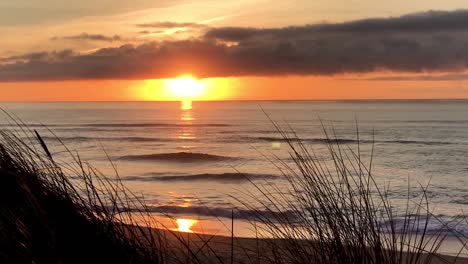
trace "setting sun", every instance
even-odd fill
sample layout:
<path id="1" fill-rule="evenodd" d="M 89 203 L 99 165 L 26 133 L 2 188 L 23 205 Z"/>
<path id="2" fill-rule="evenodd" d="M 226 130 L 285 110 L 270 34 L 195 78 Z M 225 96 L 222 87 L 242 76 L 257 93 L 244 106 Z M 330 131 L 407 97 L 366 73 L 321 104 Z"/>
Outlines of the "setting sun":
<path id="1" fill-rule="evenodd" d="M 181 100 L 189 100 L 204 96 L 205 91 L 205 87 L 202 81 L 200 81 L 190 76 L 183 76 L 178 78 L 166 80 L 165 84 L 168 89 L 170 94 L 177 98 Z"/>
<path id="2" fill-rule="evenodd" d="M 149 100 L 162 101 L 196 101 L 219 100 L 223 100 L 231 98 L 239 85 L 236 79 L 226 78 L 213 78 L 197 79 L 189 75 L 183 75 L 179 77 L 171 79 L 161 79 L 145 80 L 143 84 L 144 85 L 138 84 L 128 90 L 128 94 L 136 99 L 145 101 Z"/>

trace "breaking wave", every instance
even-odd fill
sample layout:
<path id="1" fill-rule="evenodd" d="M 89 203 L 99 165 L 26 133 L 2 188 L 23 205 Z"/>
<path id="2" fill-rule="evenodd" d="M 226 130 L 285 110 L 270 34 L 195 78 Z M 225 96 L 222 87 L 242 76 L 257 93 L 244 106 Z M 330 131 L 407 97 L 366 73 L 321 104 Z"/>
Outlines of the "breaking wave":
<path id="1" fill-rule="evenodd" d="M 145 208 L 148 212 L 152 213 L 156 213 L 172 215 L 193 215 L 213 217 L 230 218 L 232 217 L 236 219 L 249 219 L 253 220 L 258 219 L 263 219 L 267 218 L 274 222 L 276 218 L 288 218 L 292 220 L 297 218 L 296 214 L 292 210 L 288 211 L 278 212 L 266 210 L 231 209 L 227 208 L 217 207 L 195 206 L 189 207 L 172 206 L 168 205 L 166 206 L 150 206 Z M 127 211 L 140 211 L 137 209 L 127 209 Z"/>
<path id="2" fill-rule="evenodd" d="M 73 124 L 47 124 L 30 123 L 26 124 L 0 124 L 0 127 L 24 127 L 24 126 L 32 128 L 43 127 L 92 127 L 96 128 L 115 127 L 189 127 L 227 127 L 231 126 L 230 124 L 218 123 L 195 124 L 173 123 L 91 123 L 79 124 L 81 123 Z"/>
<path id="3" fill-rule="evenodd" d="M 287 138 L 289 139 L 278 137 L 269 137 L 262 136 L 258 137 L 243 137 L 240 139 L 251 141 L 257 141 L 280 142 L 292 142 L 315 143 L 334 143 L 343 144 L 356 143 L 359 142 L 355 139 L 333 138 L 328 139 L 324 138 Z M 361 143 L 375 143 L 398 144 L 410 144 L 433 145 L 441 145 L 458 144 L 453 142 L 433 141 L 411 140 L 374 140 L 376 141 L 361 139 L 359 141 Z"/>
<path id="4" fill-rule="evenodd" d="M 122 177 L 122 180 L 131 181 L 161 181 L 165 182 L 170 181 L 207 181 L 230 182 L 234 182 L 249 181 L 271 179 L 278 179 L 281 177 L 267 174 L 259 174 L 237 173 L 223 173 L 215 174 L 205 173 L 203 174 L 179 175 L 163 175 L 136 176 Z"/>
<path id="5" fill-rule="evenodd" d="M 207 154 L 203 153 L 189 152 L 178 152 L 176 153 L 161 153 L 155 154 L 135 155 L 131 155 L 123 156 L 119 158 L 120 160 L 135 161 L 161 161 L 182 162 L 209 162 L 222 161 L 235 160 L 239 158 L 234 158 L 226 156 Z"/>
<path id="6" fill-rule="evenodd" d="M 113 142 L 116 141 L 121 142 L 125 141 L 130 142 L 163 142 L 166 140 L 162 139 L 146 137 L 87 137 L 83 136 L 67 137 L 51 137 L 45 136 L 47 137 L 42 137 L 43 140 L 48 141 L 53 141 L 74 142 L 86 142 L 107 141 Z"/>

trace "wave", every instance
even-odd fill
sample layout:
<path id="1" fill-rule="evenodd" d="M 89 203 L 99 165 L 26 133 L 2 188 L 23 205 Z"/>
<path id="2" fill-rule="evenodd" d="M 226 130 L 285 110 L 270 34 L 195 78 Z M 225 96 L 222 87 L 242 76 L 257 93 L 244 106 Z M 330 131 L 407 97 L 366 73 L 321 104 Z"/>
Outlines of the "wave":
<path id="1" fill-rule="evenodd" d="M 261 141 L 270 142 L 280 142 L 284 143 L 291 142 L 314 143 L 350 144 L 358 142 L 358 140 L 352 139 L 337 138 L 335 139 L 313 138 L 307 138 L 303 139 L 299 138 L 293 138 L 287 139 L 279 137 L 269 137 L 265 136 L 255 137 L 243 136 L 245 137 L 234 138 L 228 139 L 226 138 L 218 140 L 218 142 L 233 143 L 242 141 L 255 142 Z M 43 136 L 42 138 L 46 141 L 80 142 L 91 142 L 96 141 L 107 142 L 112 142 L 116 141 L 121 142 L 169 142 L 176 141 L 179 139 L 169 138 L 134 137 L 97 137 L 75 136 L 63 137 Z M 390 144 L 401 144 L 424 145 L 448 145 L 461 144 L 456 142 L 433 141 L 413 140 L 374 140 L 376 141 L 360 139 L 359 142 L 365 144 L 375 143 Z M 162 159 L 171 159 L 168 157 L 164 157 L 159 154 L 155 154 L 155 159 L 161 158 Z M 150 159 L 147 155 L 143 155 L 146 159 Z M 214 156 L 215 155 L 203 154 L 202 155 Z M 184 154 L 189 152 L 180 152 Z M 190 153 L 194 155 L 198 153 Z M 221 156 L 217 156 L 219 160 Z M 179 153 L 171 153 L 174 154 L 181 154 Z M 190 141 L 196 141 L 195 139 Z"/>
<path id="2" fill-rule="evenodd" d="M 343 143 L 341 144 L 348 143 L 357 142 L 356 140 L 348 139 L 329 139 L 329 140 L 322 138 L 286 138 L 278 137 L 260 136 L 256 137 L 250 136 L 241 136 L 236 139 L 234 138 L 226 138 L 219 141 L 228 142 L 236 142 L 241 141 L 256 142 L 260 141 L 273 142 L 285 142 L 283 143 L 292 142 L 315 143 L 328 143 L 326 142 L 333 143 Z M 361 139 L 360 142 L 364 142 Z"/>
<path id="3" fill-rule="evenodd" d="M 290 142 L 294 143 L 298 142 L 316 144 L 322 143 L 341 144 L 356 144 L 359 140 L 339 138 L 334 139 L 314 138 L 291 138 L 287 139 L 279 137 L 275 137 L 261 136 L 257 137 L 243 136 L 244 137 L 232 138 L 221 138 L 215 142 L 226 143 L 255 142 L 263 141 L 272 143 L 277 142 L 285 143 Z M 180 139 L 172 138 L 133 137 L 132 136 L 124 137 L 98 137 L 76 136 L 62 136 L 58 137 L 50 136 L 43 136 L 42 138 L 46 141 L 81 142 L 132 142 L 136 143 L 141 142 L 168 142 L 177 141 Z M 365 144 L 377 143 L 386 144 L 403 144 L 436 146 L 439 145 L 449 145 L 464 144 L 457 142 L 435 141 L 411 140 L 379 140 L 371 141 L 373 140 L 360 139 L 359 142 Z M 172 160 L 170 157 L 160 154 L 154 154 L 154 159 Z M 217 157 L 217 159 L 221 159 L 222 157 L 213 155 L 197 153 L 189 153 L 195 155 L 199 154 L 206 155 L 205 158 L 212 158 Z M 178 153 L 168 153 L 171 154 L 179 154 L 182 156 L 189 152 L 182 152 Z M 152 159 L 147 155 L 143 155 L 145 159 Z M 191 141 L 200 141 L 196 139 L 191 139 Z M 127 156 L 123 158 L 126 159 L 131 156 Z M 188 157 L 183 157 L 188 159 Z M 228 157 L 223 157 L 225 159 Z"/>
<path id="4" fill-rule="evenodd" d="M 162 175 L 158 174 L 158 176 L 153 175 L 147 176 L 136 176 L 122 177 L 122 180 L 131 181 L 160 181 L 164 182 L 173 181 L 207 181 L 230 182 L 235 182 L 248 181 L 272 179 L 279 179 L 279 176 L 277 176 L 266 174 L 230 173 L 225 173 L 213 174 L 206 173 L 202 174 L 180 175 Z"/>
<path id="5" fill-rule="evenodd" d="M 458 237 L 459 235 L 468 236 L 468 224 L 466 223 L 467 215 L 451 215 L 439 214 L 428 218 L 427 220 L 427 215 L 423 214 L 418 215 L 411 215 L 411 218 L 403 216 L 396 216 L 393 220 L 383 221 L 380 224 L 384 231 L 390 231 L 389 227 L 392 223 L 394 226 L 394 231 L 398 233 L 405 232 L 409 225 L 417 231 L 422 233 L 424 229 L 427 235 L 441 235 L 453 236 Z"/>
<path id="6" fill-rule="evenodd" d="M 221 123 L 192 124 L 176 123 L 101 123 L 69 124 L 43 124 L 31 123 L 29 124 L 0 124 L 0 127 L 32 127 L 30 128 L 37 127 L 95 127 L 99 128 L 108 127 L 228 127 L 233 125 Z"/>
<path id="7" fill-rule="evenodd" d="M 233 208 L 219 207 L 197 206 L 184 207 L 169 205 L 163 205 L 161 206 L 151 206 L 145 207 L 146 212 L 160 214 L 177 217 L 178 216 L 191 217 L 200 216 L 220 218 L 231 218 L 242 220 L 253 220 L 263 222 L 267 221 L 271 223 L 275 223 L 287 221 L 291 223 L 298 222 L 304 217 L 298 215 L 296 210 L 282 210 L 281 212 L 272 210 L 260 209 Z M 433 217 L 427 219 L 425 214 L 419 215 L 412 215 L 410 220 L 404 216 L 396 216 L 391 220 L 378 222 L 383 233 L 390 232 L 402 233 L 407 231 L 408 225 L 413 227 L 415 231 L 422 233 L 425 229 L 425 233 L 429 235 L 444 235 L 457 237 L 460 235 L 468 236 L 468 226 L 465 222 L 467 215 L 457 215 L 453 216 L 443 215 L 437 215 L 437 219 Z M 137 212 L 143 211 L 137 208 L 126 208 L 122 211 Z M 394 227 L 393 232 L 390 226 Z"/>
<path id="8" fill-rule="evenodd" d="M 373 140 L 360 139 L 359 141 L 355 139 L 333 138 L 328 139 L 324 138 L 292 138 L 270 137 L 261 136 L 259 137 L 240 137 L 244 140 L 257 141 L 280 142 L 291 142 L 314 143 L 330 143 L 347 144 L 360 142 L 361 143 L 373 143 L 396 144 L 409 144 L 432 145 L 447 145 L 458 144 L 454 142 L 434 141 L 412 140 L 377 140 L 371 141 Z"/>
<path id="9" fill-rule="evenodd" d="M 375 141 L 378 142 L 385 143 L 389 143 L 408 144 L 412 144 L 429 145 L 449 145 L 458 144 L 454 142 L 435 141 L 427 141 L 409 140 L 391 140 L 389 141 Z"/>
<path id="10" fill-rule="evenodd" d="M 55 132 L 83 132 L 85 133 L 92 132 L 132 132 L 134 131 L 130 128 L 121 128 L 103 127 L 64 127 L 60 128 L 53 128 L 54 133 Z"/>
<path id="11" fill-rule="evenodd" d="M 396 121 L 394 122 L 409 123 L 433 123 L 450 124 L 461 124 L 468 123 L 468 120 L 402 120 L 400 121 Z"/>
<path id="12" fill-rule="evenodd" d="M 147 208 L 148 212 L 170 215 L 192 215 L 222 218 L 231 218 L 243 220 L 254 220 L 262 222 L 281 223 L 286 220 L 291 223 L 298 223 L 302 216 L 298 216 L 296 211 L 292 210 L 284 210 L 280 212 L 271 210 L 259 209 L 250 209 L 215 207 L 200 206 L 184 207 L 167 205 L 165 206 L 151 206 Z M 444 235 L 451 236 L 468 235 L 468 224 L 460 220 L 466 220 L 466 216 L 448 216 L 438 215 L 437 217 L 444 222 L 430 217 L 426 225 L 426 215 L 413 215 L 410 220 L 404 217 L 397 217 L 389 221 L 382 221 L 379 223 L 383 232 L 392 232 L 389 226 L 394 225 L 394 232 L 399 233 L 407 232 L 408 225 L 412 226 L 417 232 L 422 233 L 424 229 L 427 235 Z"/>
<path id="13" fill-rule="evenodd" d="M 94 124 L 82 124 L 77 126 L 88 127 L 225 127 L 232 126 L 228 124 L 216 123 L 198 124 L 170 123 L 98 123 Z"/>
<path id="14" fill-rule="evenodd" d="M 80 136 L 64 137 L 60 137 L 46 136 L 41 138 L 46 141 L 53 141 L 74 142 L 80 142 L 107 141 L 116 141 L 121 142 L 125 141 L 130 142 L 162 142 L 167 141 L 163 139 L 144 137 L 88 137 Z"/>
<path id="15" fill-rule="evenodd" d="M 217 207 L 196 206 L 188 207 L 172 206 L 169 205 L 165 206 L 149 206 L 145 208 L 148 212 L 153 213 L 165 214 L 170 215 L 193 215 L 213 217 L 228 218 L 256 220 L 263 219 L 268 219 L 275 222 L 275 219 L 283 219 L 287 218 L 291 220 L 291 221 L 298 218 L 292 210 L 288 211 L 278 212 L 266 210 L 260 210 L 237 209 Z M 125 209 L 128 211 L 140 211 L 134 207 L 130 209 Z"/>
<path id="16" fill-rule="evenodd" d="M 65 137 L 61 137 L 45 136 L 41 136 L 42 139 L 47 142 L 48 141 L 56 141 L 71 142 L 69 141 L 76 142 L 81 142 L 88 141 L 97 140 L 96 138 L 86 137 L 81 136 Z"/>
<path id="17" fill-rule="evenodd" d="M 155 154 L 135 155 L 131 155 L 123 156 L 119 158 L 120 160 L 135 161 L 162 161 L 183 162 L 208 162 L 225 161 L 239 159 L 230 157 L 210 154 L 191 152 L 178 152 L 176 153 L 163 153 Z"/>
<path id="18" fill-rule="evenodd" d="M 171 215 L 192 215 L 212 217 L 231 218 L 231 216 L 236 219 L 247 220 L 254 220 L 262 222 L 267 221 L 273 223 L 282 223 L 286 220 L 291 223 L 298 223 L 304 216 L 299 216 L 297 211 L 291 210 L 276 211 L 261 209 L 229 208 L 221 207 L 194 206 L 187 207 L 166 205 L 164 206 L 151 206 L 147 208 L 149 213 L 157 213 Z M 379 224 L 382 232 L 390 232 L 403 233 L 408 231 L 408 225 L 413 227 L 417 234 L 421 233 L 425 230 L 426 235 L 442 235 L 458 237 L 461 235 L 468 236 L 468 225 L 465 221 L 468 217 L 465 215 L 456 215 L 452 216 L 446 215 L 437 215 L 437 217 L 431 217 L 427 220 L 427 215 L 422 214 L 420 215 L 412 215 L 410 220 L 404 216 L 397 216 L 393 219 L 388 221 L 380 221 Z M 390 227 L 392 224 L 394 228 L 393 231 Z"/>
<path id="19" fill-rule="evenodd" d="M 289 142 L 287 141 L 294 142 L 300 142 L 321 143 L 342 143 L 342 144 L 346 143 L 350 143 L 357 142 L 357 140 L 349 139 L 343 139 L 339 138 L 335 139 L 315 138 L 304 139 L 298 138 L 290 138 L 284 139 L 286 138 L 272 137 L 257 137 L 258 140 L 266 141 L 279 142 L 277 141 L 284 142 Z M 362 141 L 363 140 L 359 141 L 362 142 Z"/>

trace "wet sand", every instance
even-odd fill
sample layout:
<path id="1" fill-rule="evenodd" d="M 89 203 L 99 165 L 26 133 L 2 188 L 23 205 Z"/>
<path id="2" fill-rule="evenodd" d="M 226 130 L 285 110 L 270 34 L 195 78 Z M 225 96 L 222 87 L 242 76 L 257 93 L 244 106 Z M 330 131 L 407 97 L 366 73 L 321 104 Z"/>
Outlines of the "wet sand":
<path id="1" fill-rule="evenodd" d="M 166 244 L 165 258 L 171 263 L 231 263 L 231 258 L 234 263 L 271 263 L 274 261 L 283 260 L 285 261 L 280 263 L 287 263 L 291 256 L 291 245 L 295 244 L 297 245 L 304 244 L 308 245 L 314 242 L 297 240 L 293 243 L 286 240 L 262 238 L 243 238 L 193 233 L 177 232 L 173 231 L 152 229 L 151 232 L 156 232 L 163 237 Z M 439 264 L 446 263 L 468 263 L 468 252 L 465 251 L 457 257 L 456 256 L 461 247 L 461 243 L 454 238 L 448 238 L 444 243 L 440 249 L 441 254 L 434 257 L 431 263 Z M 429 255 L 424 255 L 417 263 L 425 263 L 426 259 Z M 404 260 L 411 255 L 403 255 Z M 288 250 L 284 249 L 289 246 Z"/>

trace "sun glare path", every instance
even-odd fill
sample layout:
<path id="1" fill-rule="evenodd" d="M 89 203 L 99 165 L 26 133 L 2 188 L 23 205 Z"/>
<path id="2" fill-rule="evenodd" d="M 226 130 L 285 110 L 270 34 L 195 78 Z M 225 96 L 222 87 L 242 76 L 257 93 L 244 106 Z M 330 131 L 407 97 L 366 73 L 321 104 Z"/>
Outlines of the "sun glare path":
<path id="1" fill-rule="evenodd" d="M 192 108 L 192 101 L 190 100 L 184 100 L 182 101 L 181 102 L 181 110 L 191 110 Z"/>
<path id="2" fill-rule="evenodd" d="M 189 233 L 193 233 L 192 229 L 191 231 L 192 226 L 196 224 L 198 222 L 197 220 L 189 219 L 176 219 L 177 227 L 176 231 Z"/>

